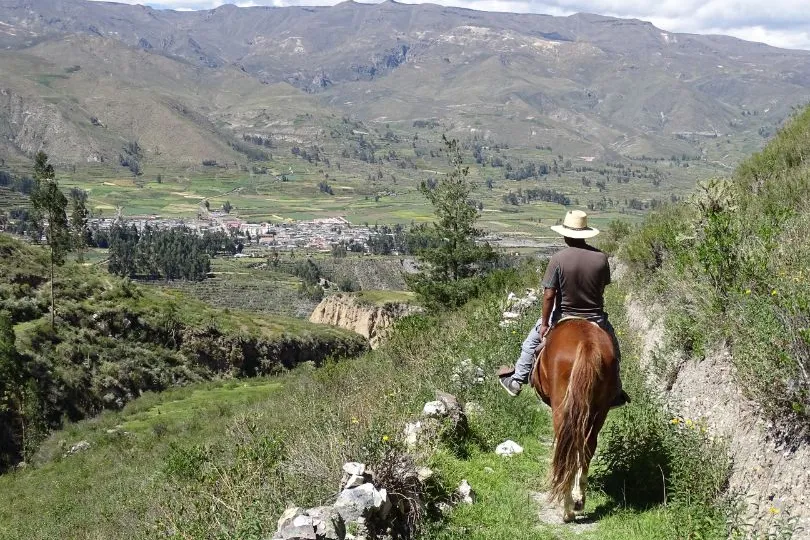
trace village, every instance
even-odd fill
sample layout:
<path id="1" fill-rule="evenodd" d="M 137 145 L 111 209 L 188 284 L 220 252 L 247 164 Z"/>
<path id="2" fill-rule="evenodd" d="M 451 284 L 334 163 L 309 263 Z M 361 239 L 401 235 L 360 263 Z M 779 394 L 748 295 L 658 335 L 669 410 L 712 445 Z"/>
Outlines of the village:
<path id="1" fill-rule="evenodd" d="M 328 250 L 336 244 L 367 246 L 368 242 L 374 231 L 371 227 L 353 225 L 343 217 L 320 218 L 309 221 L 293 221 L 278 223 L 251 223 L 223 212 L 210 212 L 192 219 L 176 218 L 167 218 L 155 215 L 149 216 L 137 216 L 125 218 L 126 223 L 134 226 L 140 231 L 147 227 L 166 229 L 184 227 L 198 233 L 223 231 L 245 240 L 249 244 L 278 249 L 295 249 Z M 90 227 L 99 230 L 109 230 L 119 217 L 114 218 L 92 218 L 88 220 Z"/>

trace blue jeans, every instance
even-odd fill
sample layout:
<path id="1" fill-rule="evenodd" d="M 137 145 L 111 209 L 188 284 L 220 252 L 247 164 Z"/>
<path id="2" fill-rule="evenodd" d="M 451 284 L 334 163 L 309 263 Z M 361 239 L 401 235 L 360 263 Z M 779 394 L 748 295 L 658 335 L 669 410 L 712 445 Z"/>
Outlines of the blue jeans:
<path id="1" fill-rule="evenodd" d="M 542 320 L 538 319 L 537 323 L 533 327 L 521 347 L 521 354 L 516 363 L 513 379 L 524 384 L 528 383 L 535 357 L 535 352 L 544 340 L 541 340 L 540 331 L 539 333 Z M 608 319 L 607 314 L 604 314 L 597 318 L 589 319 L 597 324 L 603 329 L 608 332 L 613 341 L 617 364 L 620 360 L 620 350 L 618 341 L 615 334 L 615 331 Z M 562 317 L 556 316 L 556 312 L 552 314 L 550 325 L 553 329 L 554 324 Z"/>

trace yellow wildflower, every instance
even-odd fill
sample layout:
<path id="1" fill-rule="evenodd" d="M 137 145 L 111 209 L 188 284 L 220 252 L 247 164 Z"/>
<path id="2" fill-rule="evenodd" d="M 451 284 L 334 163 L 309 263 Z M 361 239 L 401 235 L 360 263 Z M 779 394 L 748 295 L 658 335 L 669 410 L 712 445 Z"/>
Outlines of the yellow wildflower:
<path id="1" fill-rule="evenodd" d="M 359 421 L 356 417 L 352 417 L 351 419 L 351 423 L 354 424 L 358 424 L 359 422 Z"/>
<path id="2" fill-rule="evenodd" d="M 673 419 L 669 422 L 674 425 L 678 425 L 681 421 L 680 419 L 676 417 L 677 418 L 671 418 Z"/>
<path id="3" fill-rule="evenodd" d="M 383 435 L 382 437 L 382 441 L 384 442 L 388 442 L 389 440 L 389 436 L 387 435 Z"/>
<path id="4" fill-rule="evenodd" d="M 750 295 L 752 291 L 751 291 L 750 287 L 749 289 L 746 289 L 745 292 L 746 295 Z"/>
<path id="5" fill-rule="evenodd" d="M 771 296 L 776 296 L 778 293 L 776 289 L 773 289 L 771 292 Z"/>
<path id="6" fill-rule="evenodd" d="M 691 419 L 687 419 L 685 422 L 686 426 L 691 428 L 693 425 L 693 421 Z"/>
<path id="7" fill-rule="evenodd" d="M 773 515 L 779 514 L 780 512 L 781 511 L 777 508 L 773 506 L 771 506 L 768 511 Z"/>

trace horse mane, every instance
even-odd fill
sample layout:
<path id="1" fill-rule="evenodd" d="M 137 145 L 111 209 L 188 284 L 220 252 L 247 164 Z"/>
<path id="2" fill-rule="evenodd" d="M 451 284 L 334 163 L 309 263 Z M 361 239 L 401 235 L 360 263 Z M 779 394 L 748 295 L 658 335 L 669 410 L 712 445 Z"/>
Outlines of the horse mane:
<path id="1" fill-rule="evenodd" d="M 556 436 L 556 442 L 552 462 L 550 499 L 555 500 L 563 500 L 566 494 L 571 488 L 578 470 L 586 467 L 591 458 L 587 442 L 592 430 L 591 404 L 595 388 L 600 377 L 601 356 L 600 347 L 591 332 L 587 332 L 585 337 L 577 346 L 576 353 L 567 389 L 558 413 L 562 415 L 559 432 Z"/>

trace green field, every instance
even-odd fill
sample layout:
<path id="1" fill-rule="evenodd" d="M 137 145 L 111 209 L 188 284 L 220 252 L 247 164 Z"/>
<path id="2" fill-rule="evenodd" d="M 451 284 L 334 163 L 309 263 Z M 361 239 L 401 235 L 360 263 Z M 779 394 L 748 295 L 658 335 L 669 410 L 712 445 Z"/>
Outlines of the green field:
<path id="1" fill-rule="evenodd" d="M 437 130 L 371 125 L 367 139 L 374 141 L 377 164 L 341 155 L 356 142 L 352 135 L 341 132 L 315 140 L 320 160 L 309 162 L 290 153 L 290 146 L 273 147 L 271 161 L 244 165 L 173 167 L 146 164 L 142 175 L 135 177 L 120 168 L 99 165 L 59 171 L 62 187 L 79 187 L 90 192 L 91 207 L 96 215 L 111 216 L 119 210 L 124 216 L 153 215 L 194 218 L 207 200 L 212 210 L 220 208 L 227 199 L 234 207 L 232 214 L 251 222 L 301 220 L 342 215 L 355 224 L 408 224 L 432 220 L 432 211 L 417 188 L 421 181 L 440 176 L 449 169 Z M 572 207 L 589 208 L 597 226 L 617 217 L 636 221 L 644 211 L 630 208 L 632 199 L 648 204 L 653 199 L 664 201 L 689 194 L 697 180 L 722 173 L 726 169 L 707 160 L 681 162 L 666 160 L 656 162 L 617 157 L 615 163 L 543 149 L 520 147 L 487 150 L 487 157 L 499 157 L 517 167 L 522 163 L 559 163 L 558 172 L 522 180 L 506 180 L 504 167 L 480 166 L 471 160 L 472 140 L 462 143 L 464 158 L 469 162 L 471 179 L 478 187 L 473 197 L 482 204 L 481 225 L 485 230 L 499 234 L 528 235 L 542 234 L 566 212 L 563 205 L 538 201 L 514 206 L 503 201 L 505 195 L 536 188 L 553 190 L 570 197 Z M 320 191 L 317 185 L 324 180 L 332 187 L 332 195 Z M 250 172 L 254 166 L 267 168 L 265 175 Z M 658 174 L 655 185 L 647 175 Z M 419 143 L 406 144 L 417 136 Z M 383 131 L 395 134 L 385 139 Z M 626 181 L 618 181 L 626 170 Z"/>
<path id="2" fill-rule="evenodd" d="M 376 290 L 364 290 L 354 294 L 361 302 L 374 305 L 380 306 L 391 303 L 402 304 L 409 304 L 415 302 L 415 293 L 408 291 Z"/>

